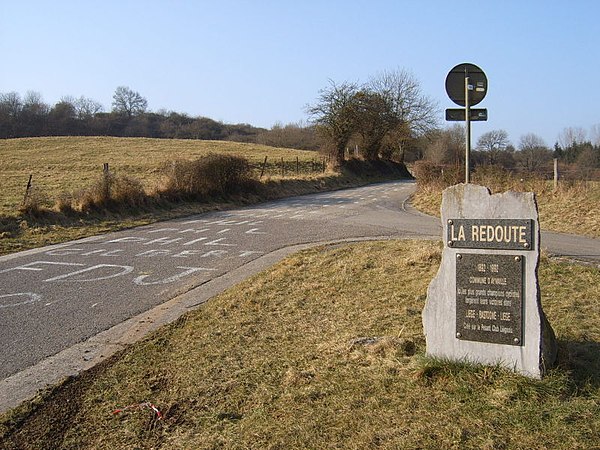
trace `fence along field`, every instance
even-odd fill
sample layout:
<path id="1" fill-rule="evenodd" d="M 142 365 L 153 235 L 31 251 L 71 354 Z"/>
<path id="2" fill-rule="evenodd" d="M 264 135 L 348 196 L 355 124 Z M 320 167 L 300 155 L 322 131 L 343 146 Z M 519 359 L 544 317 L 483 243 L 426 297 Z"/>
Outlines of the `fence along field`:
<path id="1" fill-rule="evenodd" d="M 575 178 L 573 172 L 567 167 L 561 167 L 560 178 L 555 186 L 550 171 L 539 173 L 518 173 L 495 166 L 478 166 L 473 171 L 472 182 L 490 188 L 493 193 L 510 191 L 535 192 L 538 205 L 541 229 L 600 238 L 600 181 Z M 447 186 L 462 182 L 463 176 L 457 168 L 437 166 L 423 160 L 413 165 L 413 172 L 416 176 L 418 189 L 412 200 L 413 206 L 427 214 L 439 216 L 442 192 Z"/>
<path id="2" fill-rule="evenodd" d="M 229 206 L 346 187 L 411 176 L 403 165 L 389 162 L 369 163 L 353 160 L 342 173 L 326 171 L 328 161 L 316 152 L 271 147 L 262 145 L 221 141 L 203 141 L 137 138 L 93 137 L 47 137 L 0 140 L 0 175 L 3 183 L 0 198 L 0 255 L 57 243 L 221 208 Z M 190 174 L 190 167 L 211 160 L 220 170 L 206 169 L 194 172 L 193 189 L 172 189 L 174 179 L 176 187 L 186 186 L 185 179 L 176 179 L 178 173 Z M 236 177 L 231 178 L 233 165 L 222 164 L 228 160 L 234 162 Z M 222 186 L 227 183 L 225 188 L 214 190 L 210 186 Z"/>
<path id="3" fill-rule="evenodd" d="M 142 183 L 145 190 L 150 191 L 159 186 L 162 167 L 170 161 L 181 159 L 190 160 L 212 153 L 238 155 L 247 159 L 258 179 L 262 171 L 263 178 L 269 177 L 314 175 L 323 172 L 323 158 L 316 152 L 277 148 L 259 145 L 217 141 L 166 140 L 142 138 L 84 137 L 50 137 L 46 138 L 28 138 L 3 140 L 0 149 L 2 181 L 2 195 L 0 201 L 0 215 L 16 216 L 23 202 L 30 174 L 32 178 L 32 189 L 48 207 L 62 194 L 77 191 L 94 183 L 102 176 L 104 164 L 108 162 L 111 172 L 130 177 Z"/>

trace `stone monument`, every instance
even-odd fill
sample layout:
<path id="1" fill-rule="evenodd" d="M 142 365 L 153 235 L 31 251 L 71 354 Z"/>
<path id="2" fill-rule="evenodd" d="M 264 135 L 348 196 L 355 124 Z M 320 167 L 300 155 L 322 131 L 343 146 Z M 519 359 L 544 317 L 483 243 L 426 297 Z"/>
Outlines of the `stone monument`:
<path id="1" fill-rule="evenodd" d="M 447 359 L 486 364 L 498 364 L 530 377 L 539 378 L 555 363 L 557 348 L 554 333 L 542 310 L 537 273 L 540 251 L 538 213 L 534 194 L 513 192 L 491 195 L 487 188 L 471 184 L 458 184 L 443 191 L 441 211 L 444 242 L 442 260 L 438 273 L 429 286 L 426 304 L 422 315 L 428 355 Z"/>

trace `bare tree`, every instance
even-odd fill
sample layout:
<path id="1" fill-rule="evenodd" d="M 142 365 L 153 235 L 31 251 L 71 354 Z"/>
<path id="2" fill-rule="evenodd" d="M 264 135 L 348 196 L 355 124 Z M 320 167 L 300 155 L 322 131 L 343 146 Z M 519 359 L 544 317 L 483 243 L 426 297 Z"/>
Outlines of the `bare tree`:
<path id="1" fill-rule="evenodd" d="M 551 160 L 552 154 L 543 139 L 534 133 L 529 133 L 520 137 L 518 148 L 519 148 L 519 152 L 517 155 L 517 161 L 522 168 L 528 171 L 536 171 L 546 163 Z"/>
<path id="2" fill-rule="evenodd" d="M 352 83 L 344 82 L 340 84 L 330 81 L 330 86 L 320 91 L 320 94 L 316 104 L 307 107 L 307 111 L 316 125 L 318 130 L 327 140 L 330 146 L 330 155 L 336 166 L 340 166 L 344 162 L 345 150 L 347 145 L 354 130 L 354 107 L 355 95 L 358 90 L 356 85 Z"/>
<path id="3" fill-rule="evenodd" d="M 77 135 L 79 130 L 76 123 L 76 115 L 73 98 L 68 96 L 63 96 L 50 110 L 48 117 L 48 132 L 53 135 Z"/>
<path id="4" fill-rule="evenodd" d="M 117 87 L 113 96 L 113 104 L 112 102 L 113 112 L 124 114 L 131 118 L 132 117 L 144 113 L 147 108 L 147 100 L 138 93 L 124 86 Z"/>
<path id="5" fill-rule="evenodd" d="M 487 153 L 489 162 L 490 164 L 494 164 L 497 162 L 498 154 L 506 149 L 510 142 L 508 137 L 508 133 L 504 130 L 492 130 L 485 133 L 480 136 L 477 142 L 477 149 Z"/>
<path id="6" fill-rule="evenodd" d="M 578 174 L 582 179 L 587 180 L 593 179 L 593 177 L 599 166 L 600 168 L 600 153 L 590 145 L 584 145 L 577 157 L 575 164 Z"/>
<path id="7" fill-rule="evenodd" d="M 386 137 L 383 141 L 390 151 L 397 153 L 401 161 L 404 156 L 404 148 L 407 143 L 415 138 L 422 136 L 436 129 L 438 125 L 439 109 L 438 104 L 430 98 L 423 94 L 418 80 L 410 73 L 402 68 L 391 71 L 384 71 L 372 78 L 368 84 L 368 89 L 376 93 L 383 98 L 384 104 L 388 105 L 392 120 L 386 120 L 389 127 Z"/>
<path id="8" fill-rule="evenodd" d="M 40 93 L 33 91 L 28 91 L 24 97 L 22 106 L 18 121 L 21 131 L 24 136 L 39 136 L 47 133 L 46 124 L 50 107 L 44 102 Z"/>
<path id="9" fill-rule="evenodd" d="M 78 118 L 83 120 L 88 119 L 92 117 L 103 110 L 103 105 L 93 99 L 82 96 L 77 99 L 73 102 L 76 112 Z"/>
<path id="10" fill-rule="evenodd" d="M 28 91 L 25 96 L 23 102 L 22 109 L 31 115 L 40 116 L 47 114 L 50 108 L 43 100 L 42 96 L 39 92 L 33 91 Z"/>
<path id="11" fill-rule="evenodd" d="M 590 132 L 591 140 L 593 145 L 598 146 L 600 146 L 600 123 L 599 123 L 592 125 Z"/>
<path id="12" fill-rule="evenodd" d="M 435 129 L 437 125 L 438 111 L 437 104 L 422 93 L 419 83 L 411 74 L 403 70 L 382 72 L 371 79 L 369 83 L 360 87 L 352 83 L 343 83 L 338 85 L 332 82 L 329 88 L 322 91 L 317 104 L 308 108 L 309 113 L 322 132 L 328 137 L 335 160 L 340 164 L 343 160 L 346 147 L 351 138 L 355 138 L 359 141 L 363 156 L 367 159 L 376 159 L 380 157 L 391 158 L 394 154 L 398 154 L 398 159 L 403 160 L 403 151 L 407 143 Z"/>
<path id="13" fill-rule="evenodd" d="M 432 138 L 425 150 L 425 157 L 432 162 L 439 164 L 452 164 L 459 167 L 464 161 L 465 153 L 465 131 L 463 126 L 455 123 L 452 127 L 441 130 L 434 133 Z"/>
<path id="14" fill-rule="evenodd" d="M 438 126 L 439 108 L 436 102 L 427 96 L 423 94 L 418 80 L 410 73 L 403 69 L 382 72 L 371 79 L 368 85 L 370 89 L 382 96 L 391 106 L 393 113 L 399 122 L 408 124 L 411 132 L 417 135 L 422 135 L 433 130 Z"/>
<path id="15" fill-rule="evenodd" d="M 22 102 L 19 93 L 15 92 L 9 92 L 7 93 L 0 93 L 0 113 L 8 115 L 14 118 L 16 118 L 20 112 L 22 107 Z"/>
<path id="16" fill-rule="evenodd" d="M 9 92 L 7 93 L 0 93 L 0 138 L 14 137 L 17 135 L 19 114 L 20 115 L 22 107 L 22 103 L 20 95 L 16 92 Z"/>
<path id="17" fill-rule="evenodd" d="M 558 137 L 558 143 L 562 149 L 566 149 L 575 145 L 585 142 L 586 138 L 586 132 L 583 128 L 579 127 L 565 127 Z"/>
<path id="18" fill-rule="evenodd" d="M 50 111 L 50 115 L 55 119 L 57 118 L 66 119 L 71 119 L 76 117 L 76 112 L 74 104 L 74 98 L 67 96 L 63 96 L 58 103 L 53 106 Z"/>

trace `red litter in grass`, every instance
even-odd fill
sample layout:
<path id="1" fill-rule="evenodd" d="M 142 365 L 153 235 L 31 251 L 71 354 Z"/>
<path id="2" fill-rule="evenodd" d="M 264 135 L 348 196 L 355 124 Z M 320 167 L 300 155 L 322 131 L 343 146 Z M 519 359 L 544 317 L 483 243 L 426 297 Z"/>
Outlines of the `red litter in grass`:
<path id="1" fill-rule="evenodd" d="M 123 408 L 117 409 L 113 411 L 113 414 L 117 414 L 125 411 L 131 409 L 141 409 L 148 408 L 152 410 L 157 414 L 158 420 L 162 420 L 163 416 L 159 409 L 153 404 L 149 402 L 142 402 L 144 403 L 134 404 L 130 405 Z"/>

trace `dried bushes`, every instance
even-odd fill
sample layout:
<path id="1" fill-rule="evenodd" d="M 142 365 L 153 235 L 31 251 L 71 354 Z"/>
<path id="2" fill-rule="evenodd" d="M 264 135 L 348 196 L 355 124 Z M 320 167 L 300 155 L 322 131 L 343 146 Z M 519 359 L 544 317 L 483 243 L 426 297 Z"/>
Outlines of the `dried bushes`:
<path id="1" fill-rule="evenodd" d="M 170 198 L 185 198 L 199 200 L 203 200 L 221 196 L 254 190 L 257 184 L 253 177 L 249 163 L 245 158 L 233 155 L 209 154 L 193 161 L 181 160 L 173 161 L 163 168 L 164 181 L 159 193 Z"/>
<path id="2" fill-rule="evenodd" d="M 29 185 L 22 204 L 21 204 L 19 211 L 23 216 L 38 217 L 43 216 L 49 204 L 49 199 L 45 192 L 40 187 Z"/>
<path id="3" fill-rule="evenodd" d="M 65 201 L 65 196 L 59 199 L 58 208 L 65 212 L 71 209 L 78 210 L 85 212 L 107 209 L 132 208 L 137 208 L 142 207 L 148 203 L 149 199 L 140 181 L 130 177 L 109 173 L 105 173 L 101 178 L 88 188 L 78 192 L 73 196 L 70 208 L 68 201 Z"/>
<path id="4" fill-rule="evenodd" d="M 437 164 L 427 160 L 421 160 L 414 163 L 412 167 L 413 176 L 416 178 L 417 182 L 420 186 L 429 186 L 433 185 L 441 187 L 445 187 L 460 183 L 464 180 L 464 168 L 460 167 L 448 166 Z"/>
<path id="5" fill-rule="evenodd" d="M 68 216 L 93 213 L 119 212 L 143 209 L 158 205 L 164 199 L 177 201 L 182 200 L 210 201 L 238 193 L 254 191 L 258 183 L 253 179 L 251 169 L 247 160 L 241 156 L 209 154 L 194 161 L 176 160 L 166 165 L 162 170 L 164 180 L 162 186 L 148 194 L 140 181 L 131 177 L 110 172 L 106 168 L 102 176 L 90 186 L 73 193 L 62 192 L 54 201 L 54 210 Z M 50 207 L 52 203 L 39 189 L 30 189 L 21 208 L 21 213 L 31 216 L 41 216 L 51 213 Z"/>
<path id="6" fill-rule="evenodd" d="M 403 163 L 399 163 L 387 160 L 369 160 L 365 161 L 353 158 L 350 159 L 343 162 L 341 169 L 343 174 L 356 177 L 376 177 L 381 176 L 403 178 L 413 178 L 412 176 Z"/>

